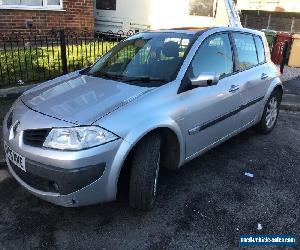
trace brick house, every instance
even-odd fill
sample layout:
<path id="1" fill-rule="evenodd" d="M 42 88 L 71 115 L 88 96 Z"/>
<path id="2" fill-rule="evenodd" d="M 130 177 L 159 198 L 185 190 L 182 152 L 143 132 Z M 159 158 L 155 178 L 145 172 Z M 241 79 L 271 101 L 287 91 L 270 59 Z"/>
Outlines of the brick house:
<path id="1" fill-rule="evenodd" d="M 94 13 L 93 0 L 0 0 L 0 35 L 8 35 L 14 32 L 24 34 L 35 33 L 37 32 L 43 34 L 55 29 L 80 30 L 86 30 L 90 32 L 94 32 Z"/>

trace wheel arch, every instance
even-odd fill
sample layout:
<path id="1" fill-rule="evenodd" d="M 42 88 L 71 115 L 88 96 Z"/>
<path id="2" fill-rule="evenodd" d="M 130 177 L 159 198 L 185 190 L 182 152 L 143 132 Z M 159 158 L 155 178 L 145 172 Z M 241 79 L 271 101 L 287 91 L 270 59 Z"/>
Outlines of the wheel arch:
<path id="1" fill-rule="evenodd" d="M 179 126 L 177 122 L 171 118 L 167 117 L 154 117 L 150 119 L 147 119 L 140 123 L 132 130 L 127 134 L 124 140 L 131 144 L 131 151 L 138 143 L 145 136 L 150 133 L 158 132 L 164 137 L 161 139 L 172 140 L 178 145 L 179 149 L 179 164 L 184 160 L 184 156 L 185 150 L 184 144 L 185 144 L 183 135 Z"/>
<path id="2" fill-rule="evenodd" d="M 279 78 L 275 78 L 270 85 L 266 94 L 266 102 L 274 91 L 279 91 L 282 96 L 283 94 L 283 86 L 281 80 Z"/>
<path id="3" fill-rule="evenodd" d="M 263 101 L 262 108 L 258 116 L 257 117 L 257 122 L 261 120 L 263 114 L 264 108 L 269 98 L 274 91 L 280 91 L 281 95 L 283 95 L 283 88 L 281 80 L 279 78 L 275 78 L 270 85 L 267 91 Z"/>
<path id="4" fill-rule="evenodd" d="M 276 85 L 273 91 L 271 92 L 279 92 L 280 94 L 280 103 L 282 101 L 282 97 L 284 92 L 283 90 L 283 86 L 281 85 Z"/>
<path id="5" fill-rule="evenodd" d="M 150 128 L 139 135 L 135 139 L 127 153 L 127 154 L 124 158 L 123 164 L 120 167 L 118 176 L 117 181 L 117 195 L 123 192 L 119 191 L 127 191 L 129 187 L 129 180 L 131 167 L 131 163 L 132 157 L 136 148 L 143 139 L 150 134 L 154 133 L 158 133 L 162 138 L 161 151 L 161 163 L 163 168 L 167 168 L 173 170 L 177 170 L 180 166 L 183 159 L 183 153 L 184 147 L 181 133 L 175 129 L 170 125 L 166 124 Z M 128 194 L 128 192 L 125 193 Z"/>

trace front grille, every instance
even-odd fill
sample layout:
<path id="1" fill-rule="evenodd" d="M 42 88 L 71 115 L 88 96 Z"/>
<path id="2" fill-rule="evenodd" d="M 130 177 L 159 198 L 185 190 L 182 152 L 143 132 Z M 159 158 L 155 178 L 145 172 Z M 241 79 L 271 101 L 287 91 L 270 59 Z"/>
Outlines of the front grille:
<path id="1" fill-rule="evenodd" d="M 23 141 L 25 145 L 27 145 L 37 147 L 42 147 L 44 142 L 50 131 L 50 129 L 37 129 L 35 130 L 25 130 L 23 134 Z"/>
<path id="2" fill-rule="evenodd" d="M 10 165 L 11 166 L 13 170 L 20 179 L 30 186 L 38 190 L 46 192 L 52 192 L 57 193 L 57 192 L 54 187 L 54 182 L 51 181 L 46 179 L 32 174 L 28 172 L 26 172 L 22 170 L 18 167 L 11 161 L 9 161 Z"/>
<path id="3" fill-rule="evenodd" d="M 7 122 L 7 128 L 10 129 L 12 125 L 13 116 L 13 112 L 11 111 L 8 117 Z"/>

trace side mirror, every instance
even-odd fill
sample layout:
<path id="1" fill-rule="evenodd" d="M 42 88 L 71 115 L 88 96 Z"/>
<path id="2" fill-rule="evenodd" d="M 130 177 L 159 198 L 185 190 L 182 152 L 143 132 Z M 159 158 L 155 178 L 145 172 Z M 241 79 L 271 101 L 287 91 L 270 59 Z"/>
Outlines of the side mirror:
<path id="1" fill-rule="evenodd" d="M 206 73 L 201 73 L 198 77 L 190 79 L 192 86 L 201 87 L 203 87 L 215 85 L 219 82 L 219 76 L 213 73 L 209 73 L 210 72 Z"/>

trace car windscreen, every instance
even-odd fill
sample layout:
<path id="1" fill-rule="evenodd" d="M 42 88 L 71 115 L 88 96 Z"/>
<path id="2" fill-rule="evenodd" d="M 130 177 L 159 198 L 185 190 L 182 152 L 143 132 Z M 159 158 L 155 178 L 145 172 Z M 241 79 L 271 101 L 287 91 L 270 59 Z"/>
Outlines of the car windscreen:
<path id="1" fill-rule="evenodd" d="M 194 37 L 194 34 L 176 33 L 168 32 L 164 33 L 156 32 L 151 32 L 147 33 L 141 33 L 133 36 L 121 42 L 114 48 L 99 59 L 86 73 L 93 76 L 116 80 L 130 84 L 139 85 L 149 87 L 162 85 L 175 79 L 179 69 L 186 55 Z"/>

